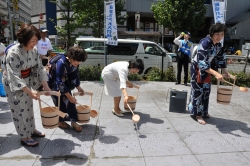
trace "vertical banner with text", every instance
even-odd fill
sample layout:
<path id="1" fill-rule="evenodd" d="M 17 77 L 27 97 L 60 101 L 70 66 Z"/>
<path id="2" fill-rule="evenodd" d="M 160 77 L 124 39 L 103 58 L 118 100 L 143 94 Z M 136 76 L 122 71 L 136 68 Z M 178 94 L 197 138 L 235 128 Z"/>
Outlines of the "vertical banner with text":
<path id="1" fill-rule="evenodd" d="M 212 0 L 213 10 L 214 15 L 214 19 L 215 23 L 219 23 L 217 22 L 224 24 L 225 24 L 225 0 Z"/>
<path id="2" fill-rule="evenodd" d="M 115 2 L 113 1 L 109 2 L 105 2 L 106 10 L 106 24 L 105 35 L 107 39 L 108 39 L 106 43 L 109 45 L 117 45 L 118 43 L 117 29 L 115 7 Z"/>

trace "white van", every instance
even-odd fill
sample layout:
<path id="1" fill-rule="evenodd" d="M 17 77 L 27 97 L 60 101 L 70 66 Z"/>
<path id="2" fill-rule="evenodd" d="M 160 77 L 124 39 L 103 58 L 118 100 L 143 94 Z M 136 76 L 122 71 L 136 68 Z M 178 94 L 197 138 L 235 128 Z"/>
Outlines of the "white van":
<path id="1" fill-rule="evenodd" d="M 135 58 L 142 59 L 144 62 L 144 74 L 146 74 L 151 68 L 155 66 L 155 67 L 162 68 L 162 56 L 163 58 L 163 69 L 165 70 L 172 66 L 172 58 L 163 48 L 159 47 L 156 43 L 142 40 L 120 39 L 118 39 L 118 46 L 109 45 L 105 45 L 106 48 L 107 62 L 109 64 L 116 61 L 128 61 Z M 81 38 L 81 37 L 76 39 L 78 45 L 85 49 L 88 54 L 88 58 L 85 62 L 81 63 L 81 66 L 91 65 L 95 66 L 105 66 L 104 43 L 105 38 Z"/>

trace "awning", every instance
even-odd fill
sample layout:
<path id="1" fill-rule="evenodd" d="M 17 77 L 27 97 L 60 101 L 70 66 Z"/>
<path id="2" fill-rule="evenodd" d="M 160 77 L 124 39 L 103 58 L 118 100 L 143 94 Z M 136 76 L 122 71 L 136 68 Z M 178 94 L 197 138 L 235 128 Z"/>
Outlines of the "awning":
<path id="1" fill-rule="evenodd" d="M 247 13 L 242 13 L 237 15 L 234 17 L 233 17 L 225 22 L 227 23 L 225 24 L 236 24 L 249 18 L 250 18 L 250 12 L 245 12 Z"/>
<path id="2" fill-rule="evenodd" d="M 160 32 L 156 32 L 144 31 L 118 31 L 118 35 L 129 36 L 162 36 Z"/>

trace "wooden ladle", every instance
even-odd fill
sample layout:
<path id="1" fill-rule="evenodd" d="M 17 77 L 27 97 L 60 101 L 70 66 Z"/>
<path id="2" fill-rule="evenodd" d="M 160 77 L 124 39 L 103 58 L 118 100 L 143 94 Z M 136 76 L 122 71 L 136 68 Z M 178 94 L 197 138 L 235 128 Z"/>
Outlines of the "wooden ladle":
<path id="1" fill-rule="evenodd" d="M 138 123 L 140 120 L 140 116 L 138 114 L 134 114 L 134 113 L 130 107 L 128 103 L 127 105 L 132 113 L 133 114 L 132 119 L 134 123 Z"/>
<path id="2" fill-rule="evenodd" d="M 248 92 L 248 88 L 244 87 L 240 87 L 225 80 L 223 81 L 225 82 L 233 86 L 234 86 L 238 87 L 240 91 L 247 92 Z"/>

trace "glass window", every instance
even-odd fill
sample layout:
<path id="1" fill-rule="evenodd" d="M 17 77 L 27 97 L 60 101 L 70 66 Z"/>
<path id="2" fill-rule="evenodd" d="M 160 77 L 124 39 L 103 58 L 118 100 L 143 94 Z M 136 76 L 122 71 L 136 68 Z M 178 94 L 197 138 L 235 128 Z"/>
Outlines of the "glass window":
<path id="1" fill-rule="evenodd" d="M 118 46 L 108 45 L 108 50 L 107 54 L 116 55 L 135 55 L 138 48 L 138 45 L 140 44 L 136 43 L 118 43 L 118 45 L 116 45 Z"/>
<path id="2" fill-rule="evenodd" d="M 104 54 L 104 43 L 102 42 L 93 42 L 87 41 L 85 42 L 80 42 L 79 45 L 80 46 L 89 54 Z"/>
<path id="3" fill-rule="evenodd" d="M 160 55 L 162 54 L 162 51 L 157 45 L 153 44 L 149 44 L 143 43 L 143 47 L 144 47 L 145 54 Z"/>

